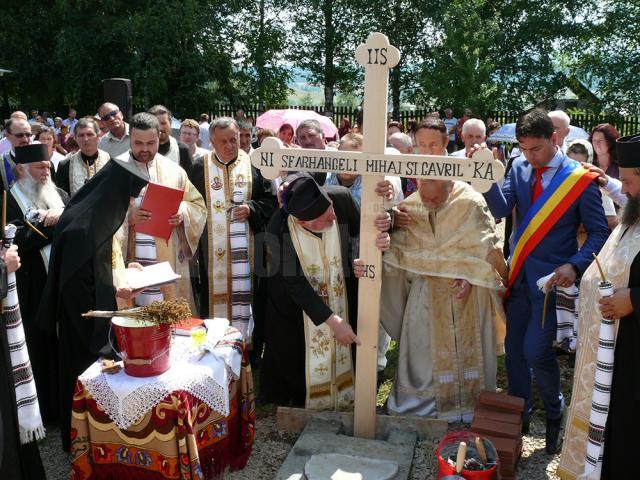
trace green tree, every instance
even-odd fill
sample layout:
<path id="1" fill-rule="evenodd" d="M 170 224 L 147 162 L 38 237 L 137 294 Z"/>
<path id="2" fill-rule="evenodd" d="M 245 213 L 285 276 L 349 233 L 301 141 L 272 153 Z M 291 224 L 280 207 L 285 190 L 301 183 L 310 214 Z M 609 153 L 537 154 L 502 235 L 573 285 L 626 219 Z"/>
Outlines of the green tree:
<path id="1" fill-rule="evenodd" d="M 576 15 L 585 2 L 576 0 L 540 0 L 533 9 L 530 2 L 523 0 L 454 0 L 442 5 L 441 13 L 432 15 L 435 30 L 421 42 L 421 68 L 416 98 L 427 104 L 454 108 L 457 112 L 468 106 L 477 114 L 483 115 L 497 108 L 520 110 L 526 106 L 550 97 L 561 87 L 564 78 L 556 60 L 556 48 L 572 35 Z"/>
<path id="2" fill-rule="evenodd" d="M 237 77 L 243 103 L 257 103 L 269 105 L 277 105 L 285 102 L 290 90 L 287 84 L 291 77 L 289 69 L 283 64 L 284 48 L 286 33 L 283 20 L 285 4 L 281 2 L 261 0 L 242 2 L 244 6 L 237 18 L 238 39 L 243 46 L 243 51 L 239 54 L 241 65 Z"/>
<path id="3" fill-rule="evenodd" d="M 571 51 L 567 63 L 567 70 L 594 89 L 596 94 L 602 101 L 601 108 L 609 112 L 617 112 L 623 114 L 638 114 L 640 110 L 640 76 L 637 68 L 640 63 L 640 3 L 636 0 L 601 1 L 590 8 L 585 8 L 583 18 L 576 28 Z"/>
<path id="4" fill-rule="evenodd" d="M 390 43 L 400 51 L 400 59 L 398 65 L 390 71 L 390 93 L 394 119 L 399 117 L 402 98 L 407 98 L 409 92 L 414 92 L 418 86 L 417 81 L 418 67 L 424 42 L 433 30 L 433 17 L 439 14 L 442 8 L 441 0 L 426 2 L 419 0 L 396 0 L 392 3 L 385 0 L 353 0 L 365 14 L 361 26 L 361 36 L 365 39 L 369 32 L 377 31 L 385 34 L 389 39 Z"/>
<path id="5" fill-rule="evenodd" d="M 363 13 L 356 8 L 357 3 L 350 0 L 294 0 L 293 5 L 295 10 L 291 35 L 290 58 L 294 64 L 308 72 L 312 84 L 324 86 L 325 111 L 333 113 L 334 97 L 337 91 L 346 92 L 354 92 L 359 76 L 359 68 L 354 59 L 355 49 L 361 40 L 354 33 Z"/>
<path id="6" fill-rule="evenodd" d="M 52 98 L 58 106 L 62 104 L 77 106 L 81 113 L 93 113 L 102 100 L 102 78 L 128 77 L 133 81 L 134 103 L 144 109 L 155 103 L 164 103 L 179 116 L 189 115 L 211 107 L 213 103 L 224 99 L 231 100 L 237 95 L 233 72 L 232 54 L 237 36 L 231 20 L 238 10 L 236 4 L 217 0 L 183 0 L 179 5 L 168 0 L 142 0 L 135 2 L 120 0 L 73 1 L 57 0 L 45 8 L 42 2 L 27 0 L 19 4 L 9 4 L 3 9 L 2 50 L 0 61 L 16 71 L 13 91 L 24 103 L 39 106 L 51 105 Z M 211 98 L 212 86 L 219 98 Z"/>

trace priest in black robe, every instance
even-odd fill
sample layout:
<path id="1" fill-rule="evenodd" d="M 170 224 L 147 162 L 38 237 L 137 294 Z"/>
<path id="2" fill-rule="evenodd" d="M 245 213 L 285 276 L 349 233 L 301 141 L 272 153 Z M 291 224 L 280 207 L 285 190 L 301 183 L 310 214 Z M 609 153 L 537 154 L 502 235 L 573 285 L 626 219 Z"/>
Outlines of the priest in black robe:
<path id="1" fill-rule="evenodd" d="M 347 188 L 339 186 L 319 187 L 311 177 L 305 174 L 298 174 L 287 178 L 283 199 L 283 207 L 276 212 L 269 223 L 265 237 L 267 247 L 268 287 L 265 327 L 265 347 L 261 378 L 261 398 L 265 401 L 288 406 L 305 406 L 307 397 L 306 364 L 307 347 L 305 339 L 305 314 L 316 327 L 326 322 L 339 344 L 354 345 L 358 341 L 355 334 L 357 319 L 357 280 L 353 272 L 354 247 L 357 243 L 360 227 L 360 213 L 358 204 Z M 301 223 L 307 231 L 321 239 L 326 234 L 329 223 L 336 222 L 339 234 L 344 284 L 346 292 L 347 314 L 339 319 L 326 300 L 326 296 L 319 294 L 306 277 L 292 240 L 289 220 L 290 216 Z M 382 214 L 375 227 L 380 231 L 387 231 L 390 225 L 390 219 L 387 214 Z M 383 249 L 388 245 L 388 234 L 380 234 L 378 248 Z M 390 187 L 388 181 L 379 186 L 378 193 L 386 196 Z"/>
<path id="2" fill-rule="evenodd" d="M 7 222 L 17 226 L 14 242 L 19 248 L 23 266 L 16 272 L 16 284 L 27 345 L 39 398 L 40 409 L 44 424 L 58 424 L 57 364 L 58 360 L 56 336 L 54 332 L 46 332 L 38 327 L 36 317 L 43 289 L 47 278 L 48 256 L 55 226 L 68 199 L 68 194 L 56 187 L 51 179 L 49 157 L 46 145 L 40 144 L 32 144 L 15 148 L 16 180 L 7 195 Z"/>
<path id="3" fill-rule="evenodd" d="M 116 310 L 116 295 L 125 298 L 131 295 L 130 289 L 115 289 L 112 270 L 114 257 L 113 238 L 125 218 L 131 199 L 137 197 L 140 191 L 149 182 L 128 163 L 113 158 L 71 199 L 57 225 L 52 246 L 49 273 L 38 315 L 40 325 L 50 331 L 58 330 L 59 365 L 60 415 L 62 441 L 65 452 L 70 450 L 70 428 L 72 399 L 77 377 L 100 357 L 111 355 L 109 319 L 83 318 L 81 314 L 91 310 Z"/>
<path id="4" fill-rule="evenodd" d="M 21 446 L 16 397 L 15 383 L 8 342 L 7 331 L 4 316 L 0 322 L 0 479 L 15 480 L 44 480 L 46 476 L 37 445 L 35 439 Z M 5 258 L 0 260 L 0 299 L 5 299 L 7 292 L 7 271 L 15 271 L 19 264 L 20 260 L 15 251 L 11 253 L 7 253 Z"/>
<path id="5" fill-rule="evenodd" d="M 640 411 L 640 253 L 632 261 L 627 289 L 618 289 L 612 297 L 605 298 L 600 301 L 600 308 L 605 318 L 618 318 L 619 325 L 615 343 L 613 375 L 610 402 L 604 437 L 604 455 L 601 479 L 632 478 L 637 468 L 635 454 L 635 444 L 638 432 L 638 423 L 635 419 Z M 619 138 L 616 145 L 623 193 L 627 194 L 628 199 L 621 216 L 621 227 L 626 230 L 622 238 L 640 221 L 640 135 Z"/>

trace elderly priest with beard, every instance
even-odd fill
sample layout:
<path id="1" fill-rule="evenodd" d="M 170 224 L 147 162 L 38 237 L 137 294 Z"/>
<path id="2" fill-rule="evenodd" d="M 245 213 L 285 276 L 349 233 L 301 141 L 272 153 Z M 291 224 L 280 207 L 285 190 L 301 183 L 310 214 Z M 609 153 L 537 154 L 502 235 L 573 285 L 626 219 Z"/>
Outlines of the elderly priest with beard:
<path id="1" fill-rule="evenodd" d="M 611 296 L 602 299 L 598 289 L 601 278 L 596 262 L 592 263 L 583 276 L 580 286 L 580 309 L 579 313 L 577 355 L 571 403 L 564 446 L 558 471 L 561 479 L 612 479 L 635 478 L 637 459 L 636 447 L 638 428 L 637 416 L 640 409 L 640 183 L 640 135 L 618 138 L 616 143 L 622 189 L 628 198 L 621 215 L 619 223 L 598 255 L 605 279 L 612 284 L 615 293 Z"/>
<path id="2" fill-rule="evenodd" d="M 45 423 L 56 423 L 58 418 L 57 399 L 57 341 L 54 333 L 45 332 L 39 329 L 36 323 L 37 311 L 47 276 L 51 245 L 54 229 L 62 213 L 68 197 L 66 193 L 55 186 L 51 179 L 49 157 L 46 144 L 32 144 L 15 148 L 16 174 L 17 179 L 7 195 L 7 222 L 16 225 L 17 229 L 14 243 L 19 247 L 22 266 L 16 273 L 17 289 L 27 344 L 39 397 L 42 416 Z"/>
<path id="3" fill-rule="evenodd" d="M 357 318 L 357 280 L 351 268 L 353 238 L 359 236 L 360 214 L 358 205 L 347 188 L 340 186 L 320 187 L 310 175 L 298 174 L 288 177 L 282 197 L 282 208 L 274 214 L 267 228 L 268 300 L 266 308 L 265 347 L 261 384 L 265 400 L 281 405 L 303 406 L 309 409 L 344 409 L 351 405 L 354 395 L 354 385 L 351 344 L 360 343 L 354 332 Z M 375 220 L 375 228 L 380 232 L 376 239 L 376 247 L 381 250 L 388 248 L 390 219 L 388 213 L 380 213 Z M 389 200 L 392 196 L 392 188 L 387 180 L 378 184 L 376 192 Z"/>
<path id="4" fill-rule="evenodd" d="M 381 322 L 391 337 L 399 341 L 399 355 L 397 371 L 387 408 L 393 413 L 436 417 L 453 421 L 470 421 L 480 390 L 496 388 L 497 352 L 501 350 L 504 336 L 504 315 L 502 307 L 503 278 L 506 273 L 506 266 L 498 241 L 494 221 L 482 196 L 466 183 L 424 179 L 418 181 L 418 189 L 400 205 L 410 219 L 407 226 L 392 232 L 391 249 L 385 253 L 381 300 Z M 433 130 L 425 127 L 416 135 L 431 134 Z"/>

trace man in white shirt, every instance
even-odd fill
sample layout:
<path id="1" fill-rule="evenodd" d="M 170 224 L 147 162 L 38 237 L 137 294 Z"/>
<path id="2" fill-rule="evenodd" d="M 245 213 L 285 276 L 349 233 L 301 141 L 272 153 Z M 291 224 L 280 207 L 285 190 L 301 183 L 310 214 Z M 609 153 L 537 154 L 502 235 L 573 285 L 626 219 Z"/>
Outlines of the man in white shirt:
<path id="1" fill-rule="evenodd" d="M 196 121 L 192 119 L 186 119 L 181 123 L 179 140 L 188 147 L 190 155 L 194 161 L 198 158 L 203 156 L 208 153 L 210 153 L 210 149 L 203 148 L 196 145 L 199 138 L 200 131 L 200 127 Z"/>
<path id="2" fill-rule="evenodd" d="M 209 130 L 210 126 L 209 119 L 209 115 L 205 113 L 200 115 L 199 124 L 199 131 L 200 147 L 206 149 L 210 149 L 210 134 Z"/>
<path id="3" fill-rule="evenodd" d="M 466 157 L 469 151 L 476 145 L 480 145 L 486 141 L 486 127 L 484 121 L 474 118 L 466 120 L 462 127 L 461 137 L 466 147 L 453 153 L 452 156 L 457 157 Z"/>
<path id="4" fill-rule="evenodd" d="M 566 153 L 567 145 L 565 144 L 565 140 L 568 135 L 570 131 L 570 118 L 567 113 L 561 110 L 556 110 L 548 113 L 548 115 L 552 120 L 557 137 L 556 144 L 562 151 Z"/>
<path id="5" fill-rule="evenodd" d="M 69 126 L 69 131 L 72 136 L 74 133 L 75 127 L 78 121 L 77 116 L 77 111 L 73 108 L 69 110 L 68 114 L 68 118 L 63 121 L 63 125 L 65 125 Z"/>
<path id="6" fill-rule="evenodd" d="M 106 102 L 99 107 L 98 114 L 109 130 L 100 140 L 99 145 L 99 149 L 107 152 L 113 158 L 121 155 L 129 150 L 130 145 L 129 126 L 123 119 L 123 115 L 118 106 L 110 102 Z"/>

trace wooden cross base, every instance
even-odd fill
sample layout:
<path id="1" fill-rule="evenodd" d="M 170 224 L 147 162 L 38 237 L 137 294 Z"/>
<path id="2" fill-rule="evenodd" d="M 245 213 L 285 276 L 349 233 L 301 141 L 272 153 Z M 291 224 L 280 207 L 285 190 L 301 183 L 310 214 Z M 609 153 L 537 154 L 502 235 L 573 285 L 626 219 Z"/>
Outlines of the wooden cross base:
<path id="1" fill-rule="evenodd" d="M 447 433 L 448 422 L 444 420 L 412 416 L 402 416 L 376 415 L 375 428 L 375 439 L 387 439 L 392 429 L 397 429 L 416 432 L 419 440 L 428 439 L 440 440 Z M 316 416 L 331 419 L 340 419 L 345 435 L 353 435 L 354 425 L 354 412 L 313 411 L 301 408 L 287 407 L 277 407 L 277 428 L 289 433 L 298 434 L 302 432 L 309 421 Z"/>

